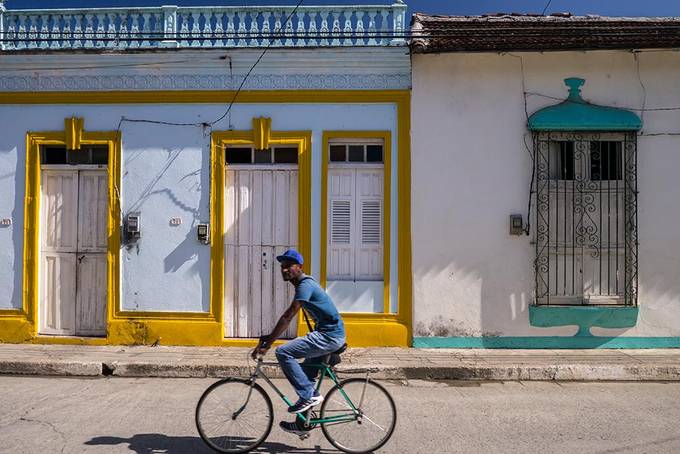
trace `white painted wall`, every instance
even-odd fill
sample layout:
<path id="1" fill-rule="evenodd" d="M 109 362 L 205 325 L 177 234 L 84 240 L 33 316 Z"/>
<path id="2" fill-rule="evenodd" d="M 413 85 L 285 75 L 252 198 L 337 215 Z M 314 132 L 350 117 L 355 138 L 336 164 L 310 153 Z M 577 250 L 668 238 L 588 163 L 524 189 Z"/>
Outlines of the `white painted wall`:
<path id="1" fill-rule="evenodd" d="M 121 127 L 123 137 L 122 212 L 140 211 L 142 215 L 142 238 L 137 245 L 121 251 L 122 283 L 122 307 L 126 310 L 167 311 L 207 311 L 209 307 L 209 248 L 196 240 L 195 224 L 209 220 L 209 134 L 200 127 L 124 122 Z M 0 201 L 0 218 L 13 217 L 14 223 L 10 228 L 0 228 L 0 288 L 7 289 L 0 294 L 0 309 L 21 307 L 21 297 L 25 155 L 25 135 L 27 131 L 63 130 L 64 118 L 73 116 L 84 117 L 86 131 L 116 131 L 121 117 L 176 122 L 203 122 L 221 117 L 226 105 L 147 105 L 4 105 L 0 106 Z M 393 175 L 397 175 L 397 153 L 396 106 L 392 104 L 238 104 L 233 107 L 231 115 L 214 126 L 214 130 L 234 129 L 247 130 L 252 128 L 252 117 L 271 117 L 273 130 L 311 130 L 313 172 L 311 273 L 318 272 L 320 256 L 319 244 L 322 135 L 324 130 L 391 130 L 393 139 Z M 396 302 L 397 274 L 396 267 L 397 209 L 392 210 L 392 300 Z M 392 183 L 392 207 L 397 207 L 397 182 L 395 177 Z M 169 226 L 171 217 L 182 217 L 181 226 Z"/>
<path id="2" fill-rule="evenodd" d="M 586 78 L 582 96 L 595 104 L 641 109 L 646 95 L 646 107 L 680 106 L 680 54 L 668 51 L 638 53 L 639 70 L 633 53 L 618 51 L 589 52 L 413 55 L 412 131 L 412 227 L 414 287 L 414 336 L 469 336 L 492 335 L 514 336 L 573 335 L 577 327 L 537 328 L 529 326 L 528 307 L 532 300 L 534 281 L 532 264 L 535 248 L 527 236 L 509 236 L 509 214 L 521 213 L 526 217 L 532 162 L 522 141 L 532 146 L 527 131 L 523 90 L 563 99 L 568 95 L 562 79 L 573 76 Z M 642 136 L 638 142 L 640 315 L 637 327 L 625 330 L 593 329 L 593 335 L 680 336 L 680 228 L 679 170 L 680 166 L 680 136 Z M 645 112 L 643 133 L 680 132 L 680 110 Z M 526 99 L 527 114 L 560 101 L 530 94 Z M 524 83 L 520 64 L 524 65 Z"/>
<path id="3" fill-rule="evenodd" d="M 0 225 L 0 290 L 0 309 L 20 309 L 22 305 L 22 286 L 23 258 L 22 254 L 24 205 L 25 173 L 25 133 L 17 130 L 12 122 L 1 120 L 0 125 L 0 219 L 11 219 L 12 224 L 8 226 Z M 8 117 L 0 116 L 3 119 Z"/>

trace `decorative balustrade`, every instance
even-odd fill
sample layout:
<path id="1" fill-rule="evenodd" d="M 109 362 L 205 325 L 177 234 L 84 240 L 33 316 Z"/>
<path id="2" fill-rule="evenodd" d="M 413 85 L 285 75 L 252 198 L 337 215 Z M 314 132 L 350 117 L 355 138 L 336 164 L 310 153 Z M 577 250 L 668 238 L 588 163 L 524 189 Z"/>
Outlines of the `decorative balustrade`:
<path id="1" fill-rule="evenodd" d="M 170 47 L 192 48 L 289 47 L 372 46 L 405 45 L 405 15 L 407 6 L 400 0 L 390 5 L 332 6 L 234 7 L 189 7 L 167 6 L 151 8 L 112 8 L 25 10 L 5 10 L 0 0 L 0 49 L 7 51 L 33 49 L 128 49 Z"/>

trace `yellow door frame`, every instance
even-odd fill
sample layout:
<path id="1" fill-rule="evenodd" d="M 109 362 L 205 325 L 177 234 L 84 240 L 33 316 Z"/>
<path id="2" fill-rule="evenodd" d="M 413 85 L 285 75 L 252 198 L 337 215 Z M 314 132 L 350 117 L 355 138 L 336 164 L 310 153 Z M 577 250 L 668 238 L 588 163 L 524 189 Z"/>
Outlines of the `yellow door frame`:
<path id="1" fill-rule="evenodd" d="M 383 196 L 384 210 L 383 257 L 384 283 L 383 292 L 384 304 L 382 313 L 362 313 L 352 312 L 341 314 L 348 325 L 347 334 L 352 345 L 374 345 L 375 341 L 382 345 L 406 345 L 407 339 L 404 335 L 404 327 L 406 323 L 398 301 L 397 313 L 391 313 L 391 281 L 390 277 L 391 255 L 391 180 L 392 148 L 391 131 L 370 131 L 366 130 L 354 131 L 344 130 L 340 131 L 323 131 L 321 190 L 320 273 L 319 279 L 323 287 L 327 287 L 328 227 L 328 192 L 329 146 L 334 139 L 381 139 L 383 143 Z"/>
<path id="2" fill-rule="evenodd" d="M 41 172 L 40 151 L 42 146 L 51 145 L 64 146 L 72 150 L 79 150 L 82 145 L 107 145 L 109 150 L 107 168 L 108 177 L 107 268 L 107 323 L 109 323 L 120 300 L 119 248 L 120 244 L 120 200 L 119 196 L 121 147 L 120 134 L 116 132 L 88 132 L 83 130 L 84 120 L 80 118 L 66 118 L 64 132 L 27 132 L 26 137 L 26 168 L 24 214 L 24 243 L 23 296 L 22 309 L 13 313 L 11 322 L 15 325 L 10 342 L 30 340 L 41 343 L 76 343 L 103 344 L 107 343 L 106 338 L 38 336 L 39 291 L 40 283 L 40 212 Z"/>
<path id="3" fill-rule="evenodd" d="M 223 313 L 224 301 L 224 190 L 226 165 L 225 152 L 228 147 L 238 145 L 249 145 L 259 149 L 266 149 L 273 145 L 292 145 L 298 148 L 298 249 L 304 257 L 310 257 L 311 249 L 311 131 L 271 131 L 271 118 L 253 118 L 253 130 L 243 131 L 217 131 L 212 133 L 211 142 L 211 211 L 214 215 L 211 234 L 214 239 L 211 251 L 213 309 L 222 321 L 222 332 L 224 337 Z M 256 339 L 241 339 L 232 338 L 223 340 L 222 345 L 253 346 Z M 302 333 L 307 327 L 298 319 L 298 334 Z"/>

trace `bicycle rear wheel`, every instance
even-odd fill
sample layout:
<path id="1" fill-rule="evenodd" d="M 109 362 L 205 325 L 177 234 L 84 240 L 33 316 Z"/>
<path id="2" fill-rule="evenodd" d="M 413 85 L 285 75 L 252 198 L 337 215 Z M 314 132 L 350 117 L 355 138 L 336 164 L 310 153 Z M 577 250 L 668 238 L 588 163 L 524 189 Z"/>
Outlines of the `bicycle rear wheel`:
<path id="1" fill-rule="evenodd" d="M 248 380 L 233 378 L 226 378 L 215 383 L 206 390 L 198 401 L 195 417 L 198 432 L 207 445 L 216 451 L 223 453 L 245 453 L 258 447 L 266 438 L 271 431 L 273 420 L 273 412 L 271 400 L 261 386 L 255 383 L 251 384 Z"/>
<path id="2" fill-rule="evenodd" d="M 388 441 L 394 430 L 396 423 L 396 409 L 393 399 L 383 386 L 369 379 L 361 378 L 351 378 L 342 381 L 331 389 L 326 395 L 320 411 L 320 419 L 331 419 L 320 424 L 325 436 L 333 446 L 345 452 L 352 453 L 366 453 L 379 449 Z"/>

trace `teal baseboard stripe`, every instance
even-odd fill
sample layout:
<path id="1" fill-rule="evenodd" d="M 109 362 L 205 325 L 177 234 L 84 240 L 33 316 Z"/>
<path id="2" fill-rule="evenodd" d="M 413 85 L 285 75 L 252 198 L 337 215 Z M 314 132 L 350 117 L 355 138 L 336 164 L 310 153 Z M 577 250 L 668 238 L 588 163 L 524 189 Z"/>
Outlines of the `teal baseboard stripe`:
<path id="1" fill-rule="evenodd" d="M 547 336 L 537 336 L 533 337 L 413 337 L 413 348 L 444 348 L 505 349 L 594 349 L 598 348 L 613 349 L 640 349 L 663 348 L 680 348 L 680 337 L 605 337 L 589 336 L 585 337 Z"/>
<path id="2" fill-rule="evenodd" d="M 611 328 L 630 328 L 636 325 L 639 311 L 639 307 L 615 307 L 593 306 L 529 306 L 529 321 L 532 326 L 543 327 L 548 327 L 576 325 L 580 328 L 575 336 L 591 336 L 590 329 L 594 327 Z"/>

